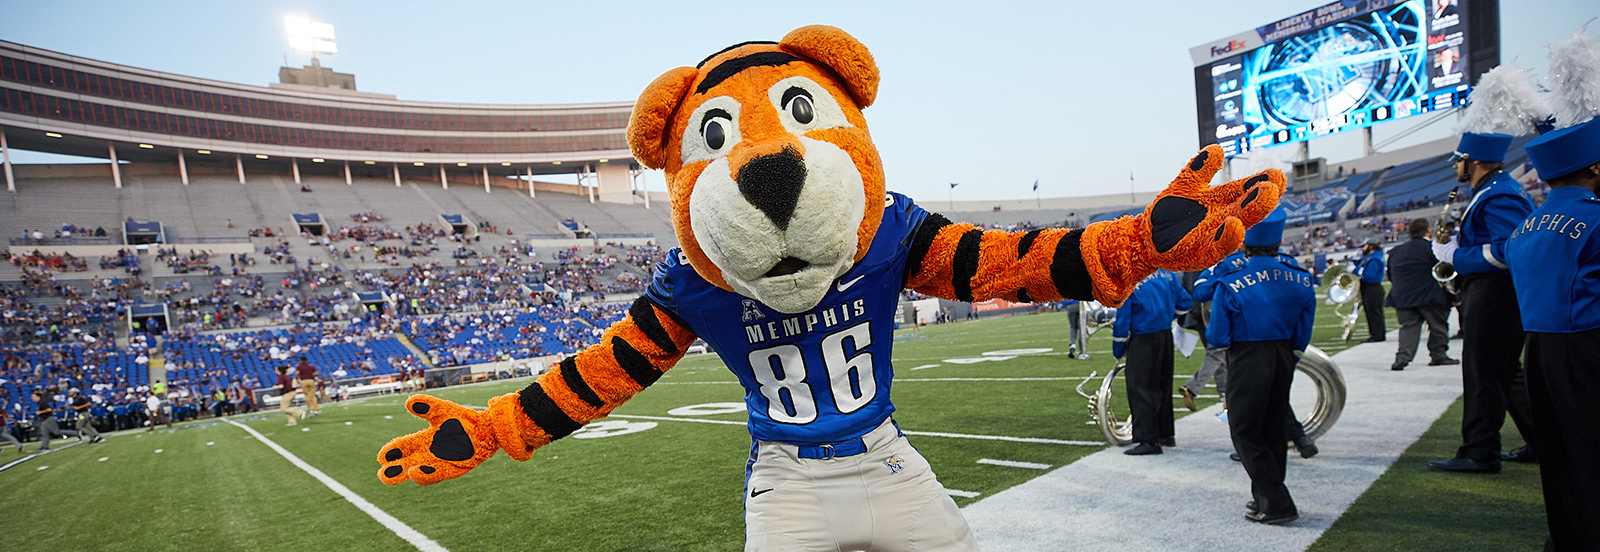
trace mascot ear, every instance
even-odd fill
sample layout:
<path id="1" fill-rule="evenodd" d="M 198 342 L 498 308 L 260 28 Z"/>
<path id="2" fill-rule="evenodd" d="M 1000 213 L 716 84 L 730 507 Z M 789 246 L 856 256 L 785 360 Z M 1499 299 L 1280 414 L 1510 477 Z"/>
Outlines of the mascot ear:
<path id="1" fill-rule="evenodd" d="M 641 94 L 634 106 L 627 132 L 627 138 L 634 157 L 647 167 L 653 169 L 661 169 L 666 166 L 669 154 L 666 150 L 667 134 L 671 120 L 697 75 L 697 70 L 687 67 L 677 67 L 656 78 Z"/>
<path id="2" fill-rule="evenodd" d="M 838 28 L 822 25 L 812 25 L 797 29 L 787 34 L 780 42 L 781 46 L 827 65 L 842 78 L 859 108 L 866 108 L 874 101 L 880 77 L 875 61 L 867 48 L 854 38 Z"/>

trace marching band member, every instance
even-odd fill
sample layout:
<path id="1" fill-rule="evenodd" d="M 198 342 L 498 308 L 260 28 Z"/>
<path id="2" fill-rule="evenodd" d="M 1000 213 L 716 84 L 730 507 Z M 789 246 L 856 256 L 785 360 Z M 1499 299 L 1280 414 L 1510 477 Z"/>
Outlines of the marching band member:
<path id="1" fill-rule="evenodd" d="M 1545 550 L 1588 550 L 1600 543 L 1600 479 L 1594 460 L 1600 457 L 1600 426 L 1590 405 L 1600 391 L 1600 290 L 1600 239 L 1595 236 L 1600 220 L 1600 118 L 1594 118 L 1600 108 L 1591 101 L 1561 103 L 1557 106 L 1587 106 L 1583 111 L 1556 109 L 1556 124 L 1587 121 L 1550 132 L 1528 143 L 1525 148 L 1538 174 L 1552 187 L 1541 205 L 1515 230 L 1505 248 L 1518 299 L 1525 306 L 1521 320 L 1527 333 L 1526 356 L 1528 392 L 1539 449 L 1540 469 L 1550 535 Z M 1596 59 L 1600 46 L 1594 39 L 1581 34 L 1551 46 L 1552 87 L 1556 96 L 1600 97 L 1600 67 L 1587 67 L 1588 82 L 1575 82 L 1573 57 Z"/>
<path id="2" fill-rule="evenodd" d="M 1113 328 L 1113 355 L 1120 360 L 1126 357 L 1127 367 L 1124 373 L 1130 411 L 1133 418 L 1133 438 L 1137 445 L 1124 453 L 1130 455 L 1163 454 L 1162 446 L 1175 446 L 1174 412 L 1171 398 L 1174 364 L 1174 341 L 1171 329 L 1173 320 L 1187 313 L 1193 302 L 1171 271 L 1158 270 L 1138 285 L 1130 296 L 1118 309 Z"/>
<path id="3" fill-rule="evenodd" d="M 1472 184 L 1472 198 L 1464 214 L 1458 233 L 1449 243 L 1433 243 L 1435 258 L 1452 263 L 1458 276 L 1464 337 L 1462 347 L 1464 407 L 1462 427 L 1463 442 L 1453 459 L 1429 462 L 1430 469 L 1449 472 L 1497 473 L 1501 470 L 1500 432 L 1508 409 L 1525 442 L 1534 443 L 1521 364 L 1524 336 L 1517 296 L 1505 260 L 1504 246 L 1513 231 L 1534 208 L 1520 184 L 1502 171 L 1502 163 L 1513 137 L 1506 134 L 1480 134 L 1468 132 L 1462 136 L 1452 161 L 1459 181 Z M 1531 446 L 1521 452 L 1531 455 Z"/>
<path id="4" fill-rule="evenodd" d="M 1247 504 L 1246 519 L 1255 523 L 1282 524 L 1298 519 L 1298 511 L 1284 482 L 1287 457 L 1285 442 L 1290 438 L 1285 427 L 1292 419 L 1288 397 L 1297 360 L 1295 354 L 1309 346 L 1316 303 L 1312 274 L 1277 258 L 1286 216 L 1281 207 L 1245 233 L 1246 265 L 1217 281 L 1207 336 L 1212 345 L 1228 349 L 1229 422 L 1233 443 L 1252 482 L 1253 500 Z"/>
<path id="5" fill-rule="evenodd" d="M 1385 262 L 1381 239 L 1373 236 L 1364 243 L 1362 249 L 1363 255 L 1358 262 L 1356 271 L 1359 276 L 1362 305 L 1367 321 L 1369 337 L 1365 342 L 1381 342 L 1385 340 L 1386 330 L 1386 323 L 1383 306 L 1384 291 L 1382 283 L 1385 271 Z"/>

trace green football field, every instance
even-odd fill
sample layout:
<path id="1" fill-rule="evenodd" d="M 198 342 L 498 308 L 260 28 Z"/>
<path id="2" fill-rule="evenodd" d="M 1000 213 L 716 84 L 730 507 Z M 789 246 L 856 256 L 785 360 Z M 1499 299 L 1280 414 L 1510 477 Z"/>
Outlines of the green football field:
<path id="1" fill-rule="evenodd" d="M 524 464 L 500 455 L 463 477 L 425 488 L 410 484 L 386 487 L 376 479 L 376 453 L 386 440 L 427 426 L 401 409 L 403 396 L 386 396 L 324 406 L 323 414 L 290 428 L 276 411 L 234 417 L 371 505 L 450 550 L 738 550 L 743 547 L 742 484 L 749 443 L 742 413 L 725 407 L 742 401 L 741 389 L 715 355 L 691 356 L 610 418 L 538 451 Z M 45 455 L 0 473 L 0 533 L 10 542 L 40 550 L 234 550 L 288 547 L 299 549 L 396 550 L 411 548 L 405 540 L 238 425 L 203 419 L 169 431 L 127 433 Z M 1072 390 L 1089 372 L 1111 368 L 1109 328 L 1093 336 L 1090 361 L 1067 359 L 1064 312 L 957 323 L 897 332 L 895 354 L 897 420 L 964 506 L 1046 472 L 977 462 L 982 458 L 1060 466 L 1105 448 L 1097 427 L 1088 424 L 1086 401 Z M 1472 504 L 1427 514 L 1430 524 L 1397 523 L 1388 513 L 1428 504 L 1440 480 L 1413 476 L 1423 458 L 1452 439 L 1459 408 L 1448 413 L 1318 544 L 1320 550 L 1360 550 L 1393 534 L 1422 535 L 1404 549 L 1457 549 L 1468 544 L 1450 524 L 1453 514 L 1470 527 Z M 1511 475 L 1462 490 L 1522 506 L 1493 512 L 1497 519 L 1514 516 L 1523 529 L 1506 541 L 1518 542 L 1542 526 L 1536 467 L 1511 467 Z M 436 395 L 474 407 L 526 385 L 526 379 L 435 390 Z M 1314 343 L 1331 354 L 1343 349 L 1330 307 L 1322 306 Z M 1199 366 L 1200 354 L 1177 358 L 1176 373 L 1187 376 Z M 1017 356 L 986 354 L 1013 349 L 1051 349 Z"/>

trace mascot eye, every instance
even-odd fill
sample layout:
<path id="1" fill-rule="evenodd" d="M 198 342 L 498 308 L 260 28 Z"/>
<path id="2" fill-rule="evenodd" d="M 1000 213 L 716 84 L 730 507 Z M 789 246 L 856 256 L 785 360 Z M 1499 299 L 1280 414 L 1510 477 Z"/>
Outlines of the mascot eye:
<path id="1" fill-rule="evenodd" d="M 803 88 L 796 86 L 789 88 L 784 92 L 780 104 L 790 111 L 791 115 L 796 122 L 803 125 L 811 123 L 815 117 L 814 107 L 812 102 L 811 93 Z"/>
<path id="2" fill-rule="evenodd" d="M 708 122 L 704 130 L 704 138 L 707 145 L 710 149 L 715 150 L 721 149 L 725 142 L 726 138 L 724 127 L 720 121 L 713 120 Z"/>
<path id="3" fill-rule="evenodd" d="M 813 105 L 808 97 L 800 96 L 794 99 L 790 105 L 790 110 L 791 114 L 796 121 L 801 124 L 807 124 L 811 123 L 814 117 Z"/>

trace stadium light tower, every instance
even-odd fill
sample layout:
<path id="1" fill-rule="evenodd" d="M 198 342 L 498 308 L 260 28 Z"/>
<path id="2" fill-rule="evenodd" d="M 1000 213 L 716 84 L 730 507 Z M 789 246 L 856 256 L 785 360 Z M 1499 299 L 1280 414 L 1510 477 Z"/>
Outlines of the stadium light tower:
<path id="1" fill-rule="evenodd" d="M 296 51 L 309 52 L 311 56 L 312 66 L 317 75 L 318 86 L 326 86 L 321 69 L 318 53 L 331 54 L 337 53 L 337 46 L 335 40 L 334 26 L 327 23 L 314 21 L 305 16 L 286 16 L 284 20 L 290 47 Z"/>

